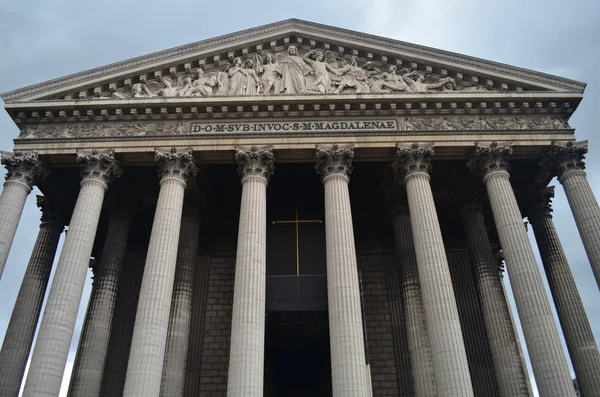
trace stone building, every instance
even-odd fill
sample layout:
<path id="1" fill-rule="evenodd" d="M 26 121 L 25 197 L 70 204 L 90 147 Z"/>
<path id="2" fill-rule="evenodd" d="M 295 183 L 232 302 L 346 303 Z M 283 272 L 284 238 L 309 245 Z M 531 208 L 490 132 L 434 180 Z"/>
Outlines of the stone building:
<path id="1" fill-rule="evenodd" d="M 573 363 L 583 397 L 600 395 L 600 355 L 552 220 L 550 180 L 556 175 L 566 192 L 596 278 L 600 282 L 600 210 L 584 174 L 587 142 L 578 142 L 568 121 L 582 99 L 585 83 L 403 42 L 297 20 L 287 20 L 94 69 L 3 94 L 6 109 L 20 130 L 12 151 L 1 154 L 8 173 L 0 201 L 0 273 L 4 266 L 23 206 L 33 184 L 40 188 L 41 226 L 0 354 L 0 396 L 17 397 L 29 351 L 31 363 L 22 396 L 58 396 L 88 266 L 94 271 L 93 289 L 71 379 L 69 397 L 129 397 L 396 396 L 409 397 L 532 396 L 530 381 L 503 286 L 504 265 L 511 283 L 540 396 L 575 396 L 566 353 Z M 525 216 L 534 229 L 546 274 L 540 273 L 523 221 Z M 47 286 L 57 242 L 66 225 L 68 230 L 51 285 Z M 552 301 L 545 293 L 542 277 L 549 279 Z M 558 326 L 566 337 L 568 352 L 562 350 Z M 44 313 L 39 313 L 46 288 L 49 292 Z M 557 308 L 561 324 L 554 323 L 551 305 Z M 39 333 L 34 347 L 31 342 L 39 319 Z"/>

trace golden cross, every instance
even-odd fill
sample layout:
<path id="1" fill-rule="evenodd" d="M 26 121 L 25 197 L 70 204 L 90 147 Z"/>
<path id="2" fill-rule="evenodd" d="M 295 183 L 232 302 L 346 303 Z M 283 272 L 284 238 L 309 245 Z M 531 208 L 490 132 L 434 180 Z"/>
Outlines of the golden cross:
<path id="1" fill-rule="evenodd" d="M 300 220 L 298 213 L 298 207 L 296 204 L 296 213 L 295 220 L 285 221 L 273 221 L 272 223 L 273 225 L 278 224 L 291 224 L 291 223 L 295 224 L 296 246 L 296 270 L 298 276 L 299 274 L 299 269 L 300 265 L 299 260 L 299 223 L 322 223 L 322 220 Z"/>

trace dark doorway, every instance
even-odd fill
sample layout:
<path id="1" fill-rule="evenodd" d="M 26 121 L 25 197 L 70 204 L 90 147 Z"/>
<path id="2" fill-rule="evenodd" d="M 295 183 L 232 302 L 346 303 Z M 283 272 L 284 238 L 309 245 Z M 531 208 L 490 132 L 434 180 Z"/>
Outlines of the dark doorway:
<path id="1" fill-rule="evenodd" d="M 327 312 L 316 311 L 294 312 L 269 312 L 267 316 L 266 348 L 265 353 L 265 397 L 332 397 L 328 318 Z"/>
<path id="2" fill-rule="evenodd" d="M 312 164 L 283 164 L 277 166 L 277 170 L 270 183 L 267 192 L 267 248 L 266 256 L 267 278 L 267 311 L 327 311 L 326 264 L 323 186 Z"/>

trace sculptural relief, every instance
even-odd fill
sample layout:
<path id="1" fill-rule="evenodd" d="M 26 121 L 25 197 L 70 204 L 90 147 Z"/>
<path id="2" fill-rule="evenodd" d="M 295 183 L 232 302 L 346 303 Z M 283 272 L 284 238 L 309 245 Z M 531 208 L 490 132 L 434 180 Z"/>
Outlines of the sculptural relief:
<path id="1" fill-rule="evenodd" d="M 458 82 L 451 77 L 442 77 L 432 74 L 425 74 L 417 70 L 400 69 L 394 64 L 387 65 L 371 60 L 365 62 L 361 66 L 356 56 L 342 57 L 336 56 L 332 51 L 314 50 L 305 51 L 302 56 L 297 45 L 290 45 L 285 51 L 256 53 L 237 57 L 230 62 L 222 62 L 206 72 L 203 68 L 197 68 L 182 75 L 166 77 L 159 76 L 150 81 L 136 83 L 129 87 L 122 87 L 109 93 L 97 93 L 93 99 L 117 99 L 163 97 L 167 98 L 176 97 L 245 96 L 268 95 L 340 94 L 384 94 L 462 91 L 486 91 L 499 89 L 462 81 Z"/>
<path id="2" fill-rule="evenodd" d="M 437 116 L 435 117 L 403 117 L 398 119 L 398 126 L 401 131 L 516 131 L 521 130 L 536 131 L 562 130 L 571 128 L 565 119 L 558 116 L 537 116 L 533 117 L 517 116 L 471 116 L 451 117 Z M 191 123 L 182 121 L 166 121 L 162 122 L 97 123 L 81 124 L 28 125 L 23 128 L 18 139 L 53 139 L 76 138 L 105 137 L 133 137 L 179 135 L 192 135 Z"/>

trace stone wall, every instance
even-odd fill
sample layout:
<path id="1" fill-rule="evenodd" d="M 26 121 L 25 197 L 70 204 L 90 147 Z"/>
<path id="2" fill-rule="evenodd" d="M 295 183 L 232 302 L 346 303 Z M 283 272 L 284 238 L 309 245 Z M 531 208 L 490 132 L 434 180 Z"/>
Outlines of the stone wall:
<path id="1" fill-rule="evenodd" d="M 235 262 L 235 255 L 231 255 L 212 255 L 210 262 L 210 269 L 208 275 L 207 295 L 202 350 L 201 368 L 198 393 L 189 397 L 226 397 L 231 324 Z"/>
<path id="2" fill-rule="evenodd" d="M 400 396 L 396 362 L 396 354 L 394 346 L 394 334 L 392 330 L 392 320 L 388 290 L 386 267 L 386 254 L 379 252 L 374 253 L 357 253 L 358 267 L 362 274 L 364 302 L 364 311 L 367 330 L 368 352 L 373 390 L 373 397 L 394 396 Z"/>

